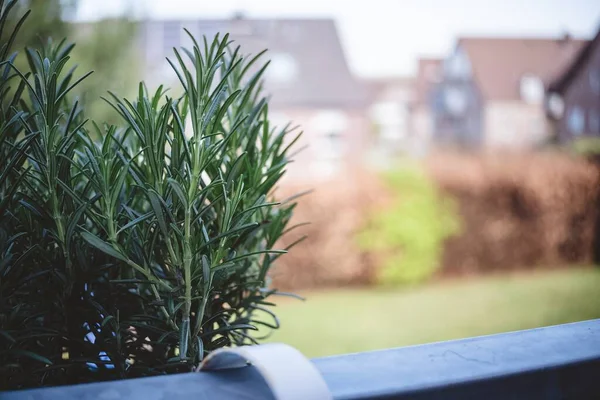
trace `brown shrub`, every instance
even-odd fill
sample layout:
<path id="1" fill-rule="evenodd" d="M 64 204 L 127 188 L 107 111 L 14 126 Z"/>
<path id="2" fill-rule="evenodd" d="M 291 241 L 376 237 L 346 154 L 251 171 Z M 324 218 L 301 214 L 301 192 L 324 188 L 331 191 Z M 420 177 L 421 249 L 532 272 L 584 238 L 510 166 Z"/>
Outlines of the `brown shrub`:
<path id="1" fill-rule="evenodd" d="M 488 155 L 471 156 L 446 154 L 436 154 L 426 162 L 430 173 L 443 190 L 459 200 L 463 229 L 462 234 L 447 241 L 443 259 L 443 273 L 456 274 L 545 266 L 553 266 L 593 262 L 595 242 L 597 235 L 600 176 L 597 165 L 578 159 L 556 154 Z"/>
<path id="2" fill-rule="evenodd" d="M 593 250 L 600 248 L 596 242 L 600 239 L 600 168 L 592 163 L 555 154 L 497 155 L 434 154 L 425 161 L 426 169 L 443 191 L 458 199 L 462 223 L 462 233 L 446 241 L 440 275 L 460 275 L 539 267 L 565 266 L 598 261 Z M 354 171 L 342 179 L 313 184 L 314 192 L 300 199 L 293 223 L 311 221 L 310 225 L 293 230 L 282 241 L 281 246 L 285 247 L 305 234 L 309 237 L 279 260 L 272 274 L 274 286 L 283 289 L 297 289 L 366 284 L 373 282 L 375 259 L 359 250 L 354 235 L 363 225 L 370 209 L 385 206 L 388 195 L 374 174 Z M 282 191 L 288 195 L 308 188 L 288 186 Z"/>
<path id="3" fill-rule="evenodd" d="M 280 246 L 285 247 L 305 235 L 307 239 L 295 247 L 286 255 L 280 258 L 271 275 L 275 287 L 285 289 L 327 287 L 370 283 L 372 278 L 372 271 L 370 259 L 359 250 L 354 239 L 355 234 L 362 225 L 366 216 L 369 206 L 383 202 L 383 190 L 379 185 L 375 176 L 359 171 L 354 171 L 344 178 L 312 185 L 313 192 L 299 199 L 292 224 L 310 221 L 310 224 L 293 230 L 282 238 Z M 306 190 L 306 186 L 300 187 L 289 186 L 283 189 L 286 195 Z"/>

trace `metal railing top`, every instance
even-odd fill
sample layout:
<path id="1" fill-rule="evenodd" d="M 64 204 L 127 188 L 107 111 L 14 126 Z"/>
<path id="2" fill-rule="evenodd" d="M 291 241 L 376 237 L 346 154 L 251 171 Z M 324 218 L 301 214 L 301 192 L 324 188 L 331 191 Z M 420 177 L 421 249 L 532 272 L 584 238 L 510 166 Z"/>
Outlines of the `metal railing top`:
<path id="1" fill-rule="evenodd" d="M 393 349 L 312 359 L 312 363 L 321 374 L 334 399 L 452 399 L 475 398 L 497 399 L 514 398 L 533 399 L 600 398 L 600 319 L 550 327 Z M 254 366 L 210 372 L 192 373 L 79 385 L 0 393 L 1 400 L 83 399 L 87 400 L 96 399 L 111 400 L 128 399 L 152 400 L 181 398 L 200 399 L 274 399 L 262 377 Z"/>

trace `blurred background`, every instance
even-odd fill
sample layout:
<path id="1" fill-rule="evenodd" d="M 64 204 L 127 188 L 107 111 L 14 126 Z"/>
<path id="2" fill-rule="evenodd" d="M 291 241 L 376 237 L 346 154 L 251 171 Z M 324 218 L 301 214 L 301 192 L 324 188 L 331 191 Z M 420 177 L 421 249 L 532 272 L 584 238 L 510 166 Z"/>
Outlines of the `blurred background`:
<path id="1" fill-rule="evenodd" d="M 265 75 L 265 91 L 271 96 L 270 113 L 275 124 L 298 123 L 304 132 L 297 155 L 276 195 L 280 198 L 313 189 L 299 199 L 294 226 L 280 246 L 294 246 L 272 272 L 272 286 L 304 295 L 308 301 L 280 300 L 276 310 L 284 326 L 268 340 L 287 342 L 312 357 L 408 345 L 543 326 L 600 317 L 600 216 L 600 3 L 592 0 L 450 0 L 372 0 L 367 2 L 334 0 L 275 1 L 113 0 L 23 0 L 18 6 L 33 9 L 20 45 L 32 45 L 51 36 L 58 40 L 65 36 L 77 42 L 74 58 L 82 72 L 94 69 L 78 96 L 90 106 L 94 120 L 113 122 L 117 118 L 99 98 L 108 90 L 130 97 L 142 78 L 152 87 L 164 82 L 176 93 L 179 85 L 165 58 L 172 57 L 172 48 L 191 45 L 183 27 L 198 37 L 228 32 L 247 54 L 269 49 L 263 59 L 272 61 Z"/>

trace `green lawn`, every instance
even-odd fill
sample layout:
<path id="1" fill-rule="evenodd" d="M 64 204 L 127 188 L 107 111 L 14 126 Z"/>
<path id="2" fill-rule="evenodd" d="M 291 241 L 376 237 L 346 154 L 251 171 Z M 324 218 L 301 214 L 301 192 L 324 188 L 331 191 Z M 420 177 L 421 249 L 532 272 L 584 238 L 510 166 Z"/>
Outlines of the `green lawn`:
<path id="1" fill-rule="evenodd" d="M 270 341 L 284 342 L 296 347 L 309 357 L 322 356 L 401 346 L 538 327 L 595 318 L 600 318 L 600 269 L 570 269 L 566 270 L 538 272 L 499 277 L 477 278 L 441 282 L 403 290 L 378 289 L 336 290 L 324 292 L 304 293 L 308 301 L 282 300 L 275 309 L 282 323 L 282 328 L 271 337 Z"/>

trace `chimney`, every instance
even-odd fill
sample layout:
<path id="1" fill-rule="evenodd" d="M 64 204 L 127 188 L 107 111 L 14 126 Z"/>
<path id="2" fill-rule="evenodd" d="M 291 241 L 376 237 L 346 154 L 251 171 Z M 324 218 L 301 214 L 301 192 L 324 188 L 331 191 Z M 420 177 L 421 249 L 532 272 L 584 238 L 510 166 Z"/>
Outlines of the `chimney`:
<path id="1" fill-rule="evenodd" d="M 236 21 L 242 20 L 245 18 L 245 14 L 244 11 L 240 10 L 235 10 L 233 14 L 232 19 Z"/>
<path id="2" fill-rule="evenodd" d="M 231 35 L 238 36 L 250 36 L 253 32 L 251 21 L 247 19 L 245 13 L 239 9 L 235 11 L 229 24 L 228 30 Z"/>
<path id="3" fill-rule="evenodd" d="M 567 31 L 566 30 L 558 40 L 561 44 L 565 45 L 571 43 L 573 39 L 572 34 Z"/>

